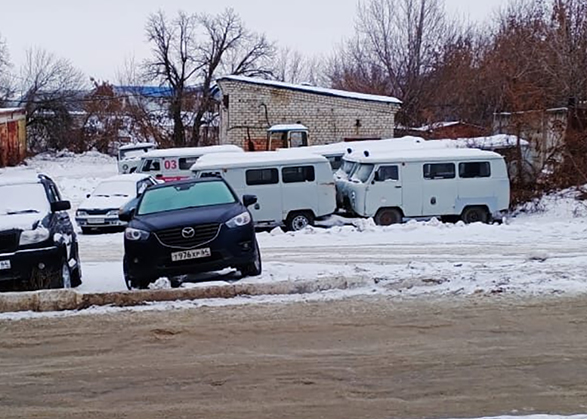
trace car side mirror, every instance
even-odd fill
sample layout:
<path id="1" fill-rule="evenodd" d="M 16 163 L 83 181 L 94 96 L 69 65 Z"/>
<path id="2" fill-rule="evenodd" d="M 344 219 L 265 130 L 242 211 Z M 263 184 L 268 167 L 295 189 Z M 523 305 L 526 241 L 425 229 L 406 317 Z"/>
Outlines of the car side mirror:
<path id="1" fill-rule="evenodd" d="M 257 203 L 258 200 L 256 195 L 243 195 L 243 204 L 246 208 L 247 207 L 256 203 Z"/>
<path id="2" fill-rule="evenodd" d="M 51 210 L 52 212 L 65 211 L 71 209 L 71 205 L 70 201 L 57 201 L 51 203 Z"/>
<path id="3" fill-rule="evenodd" d="M 120 221 L 126 222 L 130 222 L 134 215 L 136 208 L 133 207 L 119 211 L 118 217 Z"/>

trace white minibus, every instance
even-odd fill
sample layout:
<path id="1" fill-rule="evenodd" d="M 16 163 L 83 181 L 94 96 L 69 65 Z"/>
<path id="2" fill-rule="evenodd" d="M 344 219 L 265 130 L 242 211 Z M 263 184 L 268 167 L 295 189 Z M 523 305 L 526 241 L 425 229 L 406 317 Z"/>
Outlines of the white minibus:
<path id="1" fill-rule="evenodd" d="M 348 179 L 343 182 L 342 197 L 345 208 L 360 217 L 373 217 L 376 224 L 385 225 L 402 222 L 404 218 L 437 216 L 449 219 L 458 217 L 467 223 L 476 222 L 488 222 L 497 214 L 508 209 L 510 200 L 510 185 L 506 165 L 502 156 L 494 152 L 475 149 L 424 149 L 416 150 L 396 151 L 392 153 L 370 153 L 366 151 L 362 157 L 356 157 L 357 166 Z"/>
<path id="2" fill-rule="evenodd" d="M 335 189 L 331 169 L 328 161 L 325 157 L 311 153 L 276 151 L 210 154 L 201 157 L 191 168 L 196 177 L 222 176 L 241 197 L 246 194 L 256 195 L 259 202 L 249 209 L 258 227 L 284 226 L 289 230 L 296 231 L 313 224 L 314 220 L 331 214 L 336 210 Z"/>

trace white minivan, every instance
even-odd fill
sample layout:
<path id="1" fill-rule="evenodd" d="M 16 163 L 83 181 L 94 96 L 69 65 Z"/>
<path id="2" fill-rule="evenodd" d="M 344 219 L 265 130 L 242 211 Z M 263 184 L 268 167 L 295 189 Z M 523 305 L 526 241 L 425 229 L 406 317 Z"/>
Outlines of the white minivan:
<path id="1" fill-rule="evenodd" d="M 222 176 L 241 197 L 246 194 L 257 195 L 258 202 L 250 210 L 256 225 L 260 227 L 284 226 L 289 230 L 296 231 L 313 224 L 314 220 L 331 214 L 336 210 L 335 189 L 330 164 L 325 157 L 311 153 L 281 151 L 211 154 L 203 156 L 191 167 L 196 177 Z"/>
<path id="2" fill-rule="evenodd" d="M 146 153 L 142 156 L 140 164 L 135 173 L 142 173 L 151 175 L 159 180 L 168 181 L 181 180 L 192 176 L 190 169 L 193 164 L 203 155 L 211 153 L 244 153 L 243 149 L 235 145 L 219 145 L 213 146 L 163 149 L 153 150 Z"/>
<path id="3" fill-rule="evenodd" d="M 357 165 L 348 180 L 344 181 L 343 200 L 345 208 L 361 217 L 373 217 L 376 224 L 387 225 L 402 222 L 403 218 L 440 216 L 448 219 L 460 217 L 464 222 L 489 222 L 493 216 L 508 209 L 510 200 L 510 185 L 505 161 L 502 156 L 494 152 L 472 149 L 423 149 L 417 150 L 398 151 L 391 153 L 373 153 L 365 152 L 362 157 L 356 159 Z"/>

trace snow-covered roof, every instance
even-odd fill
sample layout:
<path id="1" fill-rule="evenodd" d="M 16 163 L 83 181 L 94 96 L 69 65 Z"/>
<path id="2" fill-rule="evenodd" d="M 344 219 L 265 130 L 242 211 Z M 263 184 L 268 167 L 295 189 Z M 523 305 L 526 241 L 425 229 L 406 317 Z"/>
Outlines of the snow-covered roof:
<path id="1" fill-rule="evenodd" d="M 356 155 L 356 161 L 363 163 L 398 162 L 407 161 L 420 161 L 418 160 L 434 161 L 450 159 L 493 159 L 497 158 L 502 159 L 502 156 L 494 152 L 472 148 L 426 148 L 418 150 L 399 150 L 392 152 L 369 152 L 368 156 L 364 155 L 360 156 Z"/>
<path id="2" fill-rule="evenodd" d="M 143 158 L 164 157 L 190 157 L 201 156 L 210 153 L 233 153 L 244 152 L 243 149 L 235 145 L 218 145 L 214 146 L 194 147 L 151 150 L 142 156 Z"/>
<path id="3" fill-rule="evenodd" d="M 491 150 L 517 147 L 518 143 L 518 137 L 513 135 L 501 134 L 484 137 L 463 138 L 455 140 L 461 147 L 472 147 Z M 529 147 L 529 142 L 519 138 L 520 146 L 525 147 Z"/>
<path id="4" fill-rule="evenodd" d="M 0 108 L 0 114 L 7 113 L 25 113 L 25 109 L 23 108 Z"/>
<path id="5" fill-rule="evenodd" d="M 461 121 L 448 121 L 444 122 L 438 122 L 427 125 L 417 128 L 409 128 L 415 131 L 422 131 L 424 132 L 436 129 L 445 128 L 446 128 L 457 125 L 461 123 Z"/>
<path id="6" fill-rule="evenodd" d="M 291 164 L 324 163 L 328 163 L 328 160 L 323 156 L 309 152 L 304 153 L 297 148 L 295 152 L 277 151 L 266 151 L 238 153 L 206 154 L 199 159 L 191 168 L 192 171 L 214 169 L 244 167 L 252 167 L 265 166 L 269 164 Z"/>
<path id="7" fill-rule="evenodd" d="M 402 101 L 394 97 L 367 94 L 340 90 L 307 85 L 295 84 L 249 77 L 241 76 L 226 76 L 218 79 L 219 82 L 224 80 L 240 82 L 267 86 L 284 89 L 300 91 L 311 93 L 364 101 L 386 103 L 398 105 L 401 105 Z"/>
<path id="8" fill-rule="evenodd" d="M 294 131 L 300 131 L 304 130 L 307 131 L 308 129 L 307 127 L 301 124 L 278 124 L 270 127 L 267 131 L 270 132 Z"/>
<path id="9" fill-rule="evenodd" d="M 137 143 L 127 144 L 119 147 L 119 150 L 123 150 L 121 151 L 128 150 L 139 149 L 148 148 L 152 148 L 156 147 L 156 144 L 152 143 L 145 142 L 141 143 Z"/>

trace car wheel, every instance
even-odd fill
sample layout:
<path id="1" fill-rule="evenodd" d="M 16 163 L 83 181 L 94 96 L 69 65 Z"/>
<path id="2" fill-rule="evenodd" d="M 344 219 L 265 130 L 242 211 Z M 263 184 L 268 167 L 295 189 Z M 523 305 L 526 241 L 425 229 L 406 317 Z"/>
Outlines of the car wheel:
<path id="1" fill-rule="evenodd" d="M 484 223 L 488 223 L 490 218 L 488 211 L 483 207 L 468 207 L 462 212 L 461 219 L 467 224 L 479 222 Z"/>
<path id="2" fill-rule="evenodd" d="M 300 231 L 308 226 L 313 225 L 314 221 L 313 215 L 308 212 L 295 212 L 297 213 L 290 214 L 286 220 L 286 229 L 290 231 Z"/>
<path id="3" fill-rule="evenodd" d="M 154 281 L 150 278 L 135 277 L 131 276 L 128 272 L 126 257 L 123 261 L 123 273 L 126 286 L 128 290 L 139 289 L 148 289 L 149 284 Z"/>
<path id="4" fill-rule="evenodd" d="M 241 273 L 243 277 L 252 276 L 259 276 L 262 272 L 262 266 L 260 250 L 257 242 L 255 240 L 255 257 L 254 261 L 240 268 Z"/>
<path id="5" fill-rule="evenodd" d="M 402 222 L 402 215 L 400 211 L 394 208 L 383 208 L 378 211 L 374 219 L 375 223 L 380 226 L 388 226 L 394 224 L 398 224 Z"/>
<path id="6" fill-rule="evenodd" d="M 50 289 L 71 288 L 72 286 L 72 274 L 66 258 L 64 257 L 62 260 L 60 268 L 52 273 L 50 283 L 48 284 Z"/>

